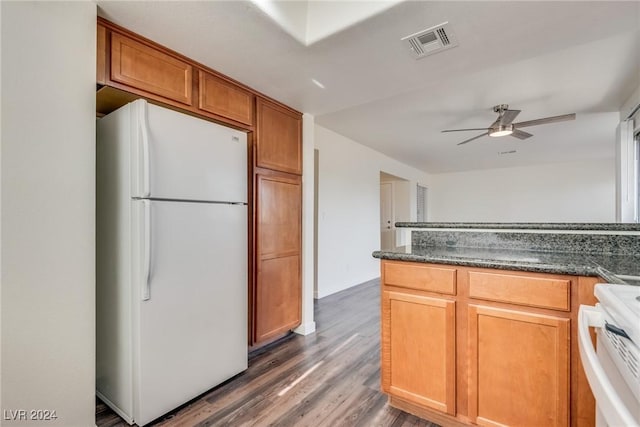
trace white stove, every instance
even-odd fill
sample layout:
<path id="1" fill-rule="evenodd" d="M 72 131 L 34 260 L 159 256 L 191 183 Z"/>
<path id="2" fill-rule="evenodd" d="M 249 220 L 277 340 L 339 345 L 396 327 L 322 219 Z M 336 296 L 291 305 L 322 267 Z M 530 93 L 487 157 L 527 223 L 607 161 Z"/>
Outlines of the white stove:
<path id="1" fill-rule="evenodd" d="M 578 322 L 578 334 L 580 355 L 586 375 L 596 400 L 596 427 L 640 427 L 640 286 L 608 284 L 596 284 L 595 295 L 600 302 L 594 307 L 584 305 L 580 307 Z M 597 351 L 593 345 L 589 332 L 589 327 L 594 327 L 597 335 Z"/>

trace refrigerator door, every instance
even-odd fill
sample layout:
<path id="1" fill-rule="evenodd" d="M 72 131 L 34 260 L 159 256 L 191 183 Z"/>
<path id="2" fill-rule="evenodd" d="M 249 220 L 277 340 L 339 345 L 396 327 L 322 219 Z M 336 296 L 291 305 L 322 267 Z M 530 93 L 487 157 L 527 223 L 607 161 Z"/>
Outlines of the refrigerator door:
<path id="1" fill-rule="evenodd" d="M 136 227 L 135 234 L 138 238 L 135 273 L 138 278 L 134 291 L 134 381 L 137 385 L 134 400 L 134 420 L 139 425 L 143 425 L 168 412 L 247 368 L 247 207 L 243 205 L 138 200 L 133 202 Z M 149 257 L 144 254 L 150 249 Z"/>
<path id="2" fill-rule="evenodd" d="M 144 100 L 136 100 L 131 105 L 131 111 L 137 130 L 132 149 L 133 197 L 184 200 L 247 202 L 247 137 L 246 133 L 181 113 L 151 104 Z"/>

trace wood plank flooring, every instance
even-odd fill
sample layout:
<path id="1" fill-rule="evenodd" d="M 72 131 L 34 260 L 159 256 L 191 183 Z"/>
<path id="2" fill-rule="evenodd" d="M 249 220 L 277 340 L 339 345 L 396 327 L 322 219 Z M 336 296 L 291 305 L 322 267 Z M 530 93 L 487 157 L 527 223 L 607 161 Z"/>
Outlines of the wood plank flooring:
<path id="1" fill-rule="evenodd" d="M 438 426 L 388 406 L 386 396 L 380 390 L 380 291 L 379 280 L 373 280 L 316 301 L 315 308 L 316 333 L 306 336 L 292 335 L 277 343 L 252 355 L 247 370 L 150 425 L 167 427 L 246 426 L 318 427 L 327 426 L 373 426 L 388 427 L 417 426 L 434 427 Z M 96 423 L 98 427 L 124 427 L 129 425 L 98 399 L 96 409 Z"/>

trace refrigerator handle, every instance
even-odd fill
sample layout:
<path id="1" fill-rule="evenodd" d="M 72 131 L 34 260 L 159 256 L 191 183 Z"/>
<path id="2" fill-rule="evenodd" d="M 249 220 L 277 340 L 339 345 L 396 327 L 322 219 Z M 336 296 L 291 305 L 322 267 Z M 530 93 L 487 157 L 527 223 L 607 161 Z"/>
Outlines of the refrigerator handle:
<path id="1" fill-rule="evenodd" d="M 150 284 L 151 262 L 151 200 L 143 200 L 144 214 L 144 242 L 143 263 L 144 273 L 143 277 L 142 300 L 145 301 L 150 299 Z"/>
<path id="2" fill-rule="evenodd" d="M 141 173 L 142 187 L 142 197 L 150 197 L 150 176 L 149 178 L 150 169 L 149 135 L 147 115 L 147 102 L 142 102 L 139 110 L 139 123 L 141 132 L 142 148 L 142 167 L 140 173 Z"/>

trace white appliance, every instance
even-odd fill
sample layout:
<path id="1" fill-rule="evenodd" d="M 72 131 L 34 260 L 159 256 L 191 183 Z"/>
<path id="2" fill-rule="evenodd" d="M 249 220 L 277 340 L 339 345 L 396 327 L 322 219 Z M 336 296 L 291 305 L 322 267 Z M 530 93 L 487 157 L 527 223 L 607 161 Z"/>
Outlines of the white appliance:
<path id="1" fill-rule="evenodd" d="M 579 312 L 578 325 L 578 336 L 580 356 L 586 375 L 596 400 L 596 427 L 636 427 L 640 425 L 640 287 L 631 285 L 597 284 L 595 288 L 595 295 L 600 302 L 594 307 L 581 305 Z M 596 350 L 593 346 L 588 327 L 594 327 L 597 335 Z"/>
<path id="2" fill-rule="evenodd" d="M 98 120 L 97 127 L 97 244 L 96 252 L 97 286 L 97 395 L 129 423 L 143 426 L 247 368 L 247 294 L 248 266 L 247 203 L 247 141 L 245 133 L 137 100 Z"/>

